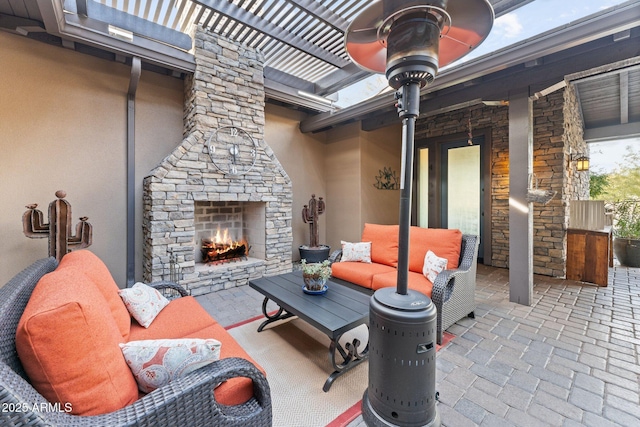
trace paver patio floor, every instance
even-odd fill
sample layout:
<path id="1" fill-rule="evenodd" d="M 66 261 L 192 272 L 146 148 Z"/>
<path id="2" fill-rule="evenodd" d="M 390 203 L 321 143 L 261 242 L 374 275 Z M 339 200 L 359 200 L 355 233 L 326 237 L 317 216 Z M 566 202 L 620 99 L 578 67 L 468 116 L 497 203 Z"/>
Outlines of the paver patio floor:
<path id="1" fill-rule="evenodd" d="M 438 405 L 443 425 L 451 427 L 483 426 L 640 426 L 640 269 L 614 267 L 609 270 L 609 287 L 602 287 L 543 276 L 535 276 L 532 305 L 524 306 L 509 302 L 509 270 L 478 265 L 476 300 L 478 305 L 475 319 L 465 318 L 447 330 L 457 337 L 438 352 L 436 378 L 440 399 Z M 261 314 L 262 296 L 247 286 L 197 297 L 198 301 L 223 325 L 229 325 Z M 365 427 L 362 417 L 358 417 L 348 427 Z"/>

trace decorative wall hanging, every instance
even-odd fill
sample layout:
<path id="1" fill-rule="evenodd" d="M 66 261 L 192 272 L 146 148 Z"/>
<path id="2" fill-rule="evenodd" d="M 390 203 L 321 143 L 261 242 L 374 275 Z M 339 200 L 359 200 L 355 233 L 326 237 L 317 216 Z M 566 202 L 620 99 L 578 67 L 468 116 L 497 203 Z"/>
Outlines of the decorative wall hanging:
<path id="1" fill-rule="evenodd" d="M 528 202 L 541 203 L 545 205 L 551 201 L 556 194 L 556 191 L 539 189 L 537 177 L 533 174 L 529 174 L 528 178 L 529 182 L 527 196 L 526 198 Z"/>
<path id="2" fill-rule="evenodd" d="M 396 190 L 400 188 L 399 185 L 398 178 L 395 171 L 390 168 L 385 167 L 381 170 L 379 170 L 379 174 L 375 178 L 377 182 L 373 184 L 377 189 L 384 190 Z"/>
<path id="3" fill-rule="evenodd" d="M 72 236 L 71 221 L 71 205 L 63 198 L 67 196 L 65 191 L 59 190 L 55 194 L 58 199 L 51 202 L 49 206 L 49 224 L 43 223 L 43 215 L 41 211 L 36 209 L 38 204 L 31 204 L 26 206 L 28 210 L 23 215 L 23 230 L 25 235 L 30 238 L 43 238 L 48 237 L 49 241 L 49 256 L 55 257 L 59 262 L 64 255 L 72 250 L 89 247 L 92 243 L 92 225 L 87 222 L 88 217 L 79 217 L 80 221 L 76 226 L 76 234 Z"/>
<path id="4" fill-rule="evenodd" d="M 218 169 L 225 174 L 230 175 L 242 175 L 248 173 L 254 167 L 257 156 L 257 144 L 250 134 L 243 129 L 231 126 L 225 126 L 214 131 L 207 141 L 207 147 L 211 160 Z"/>

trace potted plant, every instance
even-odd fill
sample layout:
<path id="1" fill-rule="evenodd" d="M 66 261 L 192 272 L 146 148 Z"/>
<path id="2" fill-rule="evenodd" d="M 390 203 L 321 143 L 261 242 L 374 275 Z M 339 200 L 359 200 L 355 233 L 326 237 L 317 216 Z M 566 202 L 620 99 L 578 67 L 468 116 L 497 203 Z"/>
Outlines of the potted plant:
<path id="1" fill-rule="evenodd" d="M 613 247 L 614 253 L 621 265 L 629 267 L 640 267 L 640 199 L 629 199 L 615 203 L 614 210 L 614 215 L 613 234 L 614 238 Z"/>
<path id="2" fill-rule="evenodd" d="M 315 194 L 312 194 L 309 203 L 302 208 L 302 217 L 304 222 L 309 224 L 310 230 L 310 244 L 299 246 L 300 257 L 307 262 L 312 263 L 317 263 L 328 259 L 330 248 L 328 245 L 322 245 L 318 244 L 319 238 L 318 219 L 320 215 L 324 213 L 325 207 L 325 203 L 322 197 L 316 200 Z"/>
<path id="3" fill-rule="evenodd" d="M 329 259 L 319 263 L 308 263 L 305 259 L 301 259 L 301 267 L 306 291 L 310 291 L 315 293 L 326 291 L 326 281 L 331 275 L 331 268 Z"/>

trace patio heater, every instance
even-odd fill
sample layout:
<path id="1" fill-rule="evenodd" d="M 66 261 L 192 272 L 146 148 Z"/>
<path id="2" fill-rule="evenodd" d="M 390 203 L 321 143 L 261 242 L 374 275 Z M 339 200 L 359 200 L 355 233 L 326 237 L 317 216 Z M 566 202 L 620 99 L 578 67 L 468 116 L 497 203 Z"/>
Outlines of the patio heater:
<path id="1" fill-rule="evenodd" d="M 370 301 L 369 382 L 362 401 L 363 418 L 368 426 L 440 426 L 440 419 L 436 404 L 435 377 L 435 353 L 436 309 L 429 297 L 408 288 L 409 241 L 414 145 L 415 121 L 419 114 L 420 89 L 433 81 L 437 75 L 438 67 L 446 65 L 470 52 L 486 38 L 493 24 L 494 12 L 488 0 L 384 0 L 373 3 L 352 21 L 345 34 L 346 49 L 353 62 L 372 72 L 385 73 L 390 86 L 396 90 L 397 110 L 402 122 L 402 174 L 399 220 L 399 236 L 397 288 L 382 288 L 375 292 Z"/>

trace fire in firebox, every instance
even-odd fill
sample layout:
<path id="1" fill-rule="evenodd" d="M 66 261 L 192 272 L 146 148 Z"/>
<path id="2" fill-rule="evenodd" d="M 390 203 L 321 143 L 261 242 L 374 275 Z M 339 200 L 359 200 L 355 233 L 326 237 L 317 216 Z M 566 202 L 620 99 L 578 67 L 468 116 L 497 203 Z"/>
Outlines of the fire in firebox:
<path id="1" fill-rule="evenodd" d="M 236 241 L 230 237 L 227 228 L 221 234 L 220 230 L 217 231 L 215 236 L 209 239 L 203 238 L 202 241 L 201 250 L 204 263 L 219 263 L 246 259 L 248 255 L 250 247 L 245 239 Z"/>

